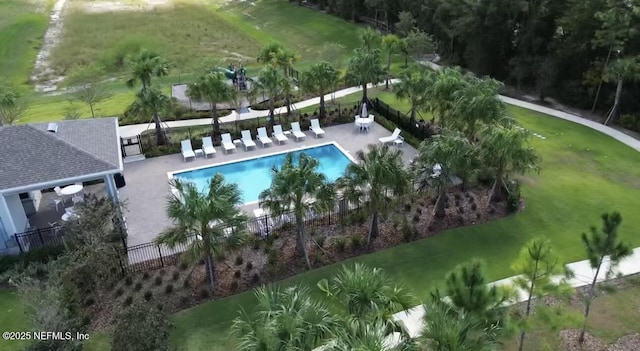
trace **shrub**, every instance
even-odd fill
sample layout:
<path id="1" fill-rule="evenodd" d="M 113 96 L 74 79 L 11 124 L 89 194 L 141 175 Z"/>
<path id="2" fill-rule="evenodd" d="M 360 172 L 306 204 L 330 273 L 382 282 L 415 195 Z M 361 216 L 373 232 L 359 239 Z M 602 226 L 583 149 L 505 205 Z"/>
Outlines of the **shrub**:
<path id="1" fill-rule="evenodd" d="M 243 260 L 242 256 L 237 256 L 235 260 L 235 264 L 238 265 L 238 266 L 243 264 Z"/>
<path id="2" fill-rule="evenodd" d="M 161 285 L 163 280 L 161 276 L 156 276 L 154 282 L 154 283 L 156 286 L 160 286 Z"/>
<path id="3" fill-rule="evenodd" d="M 490 206 L 488 210 L 489 214 L 495 214 L 495 212 L 496 212 L 494 207 L 492 206 Z"/>
<path id="4" fill-rule="evenodd" d="M 622 127 L 636 131 L 640 131 L 640 116 L 636 116 L 631 114 L 625 114 L 621 116 L 617 122 Z"/>
<path id="5" fill-rule="evenodd" d="M 414 234 L 412 229 L 405 217 L 402 223 L 402 226 L 401 231 L 402 229 L 403 240 L 407 242 L 411 241 L 411 238 L 412 240 Z"/>
<path id="6" fill-rule="evenodd" d="M 259 240 L 254 239 L 252 242 L 252 248 L 256 251 L 258 251 L 260 248 L 261 241 Z"/>
<path id="7" fill-rule="evenodd" d="M 241 272 L 240 270 L 236 270 L 234 273 L 234 277 L 236 278 L 240 278 L 241 276 Z"/>
<path id="8" fill-rule="evenodd" d="M 173 281 L 177 281 L 179 278 L 180 277 L 180 273 L 178 271 L 174 271 L 172 275 L 172 279 Z"/>
<path id="9" fill-rule="evenodd" d="M 204 299 L 209 297 L 209 290 L 205 288 L 202 288 L 199 293 L 199 296 Z"/>
<path id="10" fill-rule="evenodd" d="M 165 293 L 167 294 L 171 294 L 173 291 L 174 290 L 174 286 L 172 284 L 168 284 L 165 288 Z"/>
<path id="11" fill-rule="evenodd" d="M 459 200 L 455 200 L 455 205 L 456 207 L 460 206 L 460 201 Z"/>
<path id="12" fill-rule="evenodd" d="M 190 286 L 190 282 L 188 278 L 184 280 L 183 283 L 183 287 L 185 288 L 189 288 Z"/>
<path id="13" fill-rule="evenodd" d="M 147 302 L 148 301 L 152 298 L 153 294 L 150 290 L 147 290 L 144 294 L 144 298 Z"/>
<path id="14" fill-rule="evenodd" d="M 521 195 L 520 190 L 519 183 L 515 181 L 511 181 L 508 186 L 509 188 L 509 193 L 507 197 L 507 211 L 510 213 L 518 212 Z"/>
<path id="15" fill-rule="evenodd" d="M 346 246 L 346 240 L 343 238 L 338 238 L 336 241 L 336 247 L 339 252 L 343 252 L 345 250 Z"/>
<path id="16" fill-rule="evenodd" d="M 319 247 L 324 247 L 324 242 L 325 244 L 326 237 L 322 236 L 321 236 L 317 238 L 316 241 Z"/>
<path id="17" fill-rule="evenodd" d="M 362 242 L 362 238 L 358 235 L 352 235 L 350 239 L 351 241 L 351 245 L 354 250 L 356 250 L 360 248 Z"/>
<path id="18" fill-rule="evenodd" d="M 474 211 L 478 210 L 477 209 L 477 205 L 476 203 L 472 203 L 471 205 L 471 209 Z"/>
<path id="19" fill-rule="evenodd" d="M 476 213 L 476 218 L 479 219 L 482 217 L 481 213 Z"/>
<path id="20" fill-rule="evenodd" d="M 252 262 L 247 262 L 246 265 L 246 270 L 248 270 L 248 271 L 252 269 L 253 267 L 253 266 Z"/>
<path id="21" fill-rule="evenodd" d="M 164 307 L 165 306 L 161 303 L 157 303 L 159 304 L 156 304 L 156 308 L 160 311 L 162 311 Z"/>
<path id="22" fill-rule="evenodd" d="M 268 265 L 276 265 L 278 261 L 279 257 L 277 251 L 272 249 L 270 249 L 267 255 L 267 261 Z"/>
<path id="23" fill-rule="evenodd" d="M 141 290 L 142 286 L 142 283 L 141 282 L 137 282 L 134 287 L 133 289 L 134 291 L 138 291 Z"/>
<path id="24" fill-rule="evenodd" d="M 414 223 L 415 222 L 419 222 L 420 220 L 420 216 L 417 214 L 415 214 L 413 218 Z"/>
<path id="25" fill-rule="evenodd" d="M 125 279 L 125 284 L 128 286 L 132 285 L 133 281 L 133 278 L 131 276 L 127 276 Z"/>
<path id="26" fill-rule="evenodd" d="M 234 291 L 238 289 L 239 285 L 238 281 L 232 281 L 230 285 L 230 289 Z"/>
<path id="27" fill-rule="evenodd" d="M 125 290 L 121 287 L 119 288 L 114 292 L 114 296 L 117 297 L 119 297 L 123 295 L 124 291 Z"/>
<path id="28" fill-rule="evenodd" d="M 162 269 L 159 271 L 159 275 L 161 276 L 164 276 L 166 272 L 164 269 Z"/>
<path id="29" fill-rule="evenodd" d="M 124 307 L 125 306 L 129 306 L 133 302 L 133 298 L 130 294 L 129 296 L 127 296 L 123 302 Z"/>
<path id="30" fill-rule="evenodd" d="M 95 299 L 91 297 L 88 297 L 85 301 L 85 306 L 90 306 L 94 304 L 95 303 Z"/>
<path id="31" fill-rule="evenodd" d="M 412 208 L 412 204 L 410 203 L 405 203 L 404 208 L 405 212 L 410 212 L 411 208 Z"/>
<path id="32" fill-rule="evenodd" d="M 179 269 L 184 271 L 185 270 L 190 266 L 185 262 L 181 262 L 179 265 Z"/>
<path id="33" fill-rule="evenodd" d="M 421 215 L 423 211 L 422 212 L 422 208 L 417 208 L 416 210 L 416 214 L 419 215 Z"/>
<path id="34" fill-rule="evenodd" d="M 145 280 L 149 279 L 150 278 L 150 274 L 148 272 L 144 272 L 142 276 L 142 279 Z"/>
<path id="35" fill-rule="evenodd" d="M 458 206 L 458 212 L 460 213 L 464 213 L 464 209 L 461 205 L 459 208 Z"/>
<path id="36" fill-rule="evenodd" d="M 258 273 L 254 273 L 252 277 L 252 281 L 255 283 L 258 283 L 260 281 L 260 277 Z"/>
<path id="37" fill-rule="evenodd" d="M 460 194 L 459 193 L 455 193 L 454 196 L 454 197 L 456 200 L 460 200 L 461 198 Z"/>

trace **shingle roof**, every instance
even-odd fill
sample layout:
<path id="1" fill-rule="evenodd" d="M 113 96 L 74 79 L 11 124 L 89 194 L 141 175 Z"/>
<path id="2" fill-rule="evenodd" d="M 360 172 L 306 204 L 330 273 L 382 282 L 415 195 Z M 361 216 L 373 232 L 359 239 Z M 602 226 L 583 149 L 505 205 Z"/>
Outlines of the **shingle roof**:
<path id="1" fill-rule="evenodd" d="M 48 182 L 108 171 L 116 171 L 120 169 L 119 143 L 117 131 L 117 121 L 114 117 L 97 119 L 66 121 L 57 122 L 58 128 L 56 133 L 47 131 L 47 123 L 0 127 L 0 190 L 6 190 L 35 184 Z"/>

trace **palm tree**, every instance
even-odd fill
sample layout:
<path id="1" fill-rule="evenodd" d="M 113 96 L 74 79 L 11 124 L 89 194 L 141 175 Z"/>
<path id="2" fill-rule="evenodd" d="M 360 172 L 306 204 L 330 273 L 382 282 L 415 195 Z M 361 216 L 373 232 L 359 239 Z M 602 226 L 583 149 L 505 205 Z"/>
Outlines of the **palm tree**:
<path id="1" fill-rule="evenodd" d="M 391 75 L 390 68 L 391 70 L 391 60 L 394 53 L 398 52 L 400 48 L 400 43 L 399 45 L 400 39 L 396 35 L 392 34 L 386 34 L 382 39 L 382 43 L 384 50 L 387 54 L 386 69 L 386 74 L 385 89 L 388 89 Z"/>
<path id="2" fill-rule="evenodd" d="M 165 145 L 167 141 L 166 136 L 162 127 L 162 121 L 160 117 L 160 112 L 166 111 L 171 107 L 172 103 L 170 98 L 157 88 L 150 88 L 142 89 L 136 94 L 136 100 L 129 106 L 128 110 L 135 114 L 143 116 L 151 115 L 154 121 L 157 145 Z"/>
<path id="3" fill-rule="evenodd" d="M 167 61 L 162 58 L 157 54 L 147 50 L 143 49 L 136 54 L 127 56 L 126 61 L 130 71 L 130 77 L 126 82 L 127 86 L 132 87 L 139 81 L 142 85 L 142 89 L 144 90 L 151 86 L 151 79 L 154 77 L 163 77 L 169 74 L 169 65 Z"/>
<path id="4" fill-rule="evenodd" d="M 446 127 L 450 116 L 454 109 L 455 103 L 455 95 L 458 91 L 463 90 L 467 83 L 466 79 L 458 69 L 445 68 L 436 72 L 437 74 L 429 89 L 430 99 L 430 108 L 441 127 Z"/>
<path id="5" fill-rule="evenodd" d="M 303 89 L 309 92 L 320 96 L 320 118 L 324 118 L 326 113 L 324 95 L 333 87 L 337 84 L 340 74 L 329 62 L 323 61 L 313 65 L 310 69 L 302 74 L 301 85 Z"/>
<path id="6" fill-rule="evenodd" d="M 261 50 L 257 57 L 257 62 L 260 63 L 274 66 L 278 66 L 278 58 L 279 52 L 284 50 L 284 48 L 281 44 L 277 43 L 270 43 Z"/>
<path id="7" fill-rule="evenodd" d="M 397 312 L 414 306 L 414 297 L 402 286 L 394 284 L 393 280 L 379 268 L 371 268 L 361 264 L 357 263 L 352 267 L 344 267 L 335 275 L 328 280 L 324 279 L 318 282 L 319 289 L 323 292 L 342 310 L 341 314 L 347 316 L 346 323 L 361 322 L 368 324 L 383 323 L 386 335 L 402 331 L 393 319 L 393 314 Z"/>
<path id="8" fill-rule="evenodd" d="M 441 134 L 426 140 L 421 143 L 418 150 L 418 155 L 413 165 L 414 170 L 419 188 L 419 191 L 424 191 L 432 187 L 436 187 L 438 195 L 434 210 L 434 216 L 442 218 L 445 214 L 445 200 L 447 188 L 452 184 L 451 177 L 457 174 L 469 172 L 475 152 L 470 142 L 460 132 L 444 129 Z"/>
<path id="9" fill-rule="evenodd" d="M 424 318 L 424 328 L 419 340 L 421 344 L 425 345 L 428 350 L 439 351 L 487 351 L 494 350 L 498 345 L 498 339 L 500 327 L 496 325 L 488 327 L 474 316 L 466 313 L 453 310 L 450 306 L 439 299 L 433 299 L 423 307 L 428 311 Z"/>
<path id="10" fill-rule="evenodd" d="M 181 245 L 187 245 L 187 249 L 182 256 L 189 263 L 194 264 L 204 260 L 211 289 L 214 289 L 215 274 L 214 258 L 242 246 L 246 241 L 246 234 L 245 227 L 247 219 L 243 212 L 237 208 L 242 204 L 241 193 L 236 184 L 225 183 L 224 178 L 221 174 L 216 174 L 208 183 L 207 189 L 198 189 L 193 183 L 174 180 L 171 184 L 178 192 L 170 197 L 167 208 L 167 216 L 175 222 L 175 226 L 160 234 L 154 241 L 158 244 L 164 244 L 171 248 Z"/>
<path id="11" fill-rule="evenodd" d="M 298 286 L 294 286 L 282 290 L 276 287 L 270 288 L 257 288 L 255 294 L 258 303 L 255 311 L 250 315 L 242 309 L 241 316 L 234 321 L 232 329 L 239 338 L 239 349 L 243 351 L 276 351 L 299 350 L 311 350 L 321 346 L 337 326 L 337 319 L 330 314 L 328 307 L 324 304 L 316 301 L 312 298 L 308 289 Z"/>
<path id="12" fill-rule="evenodd" d="M 290 77 L 293 69 L 293 65 L 298 61 L 299 55 L 285 48 L 281 44 L 273 43 L 266 46 L 258 55 L 258 62 L 283 69 L 283 77 Z M 293 84 L 290 82 L 291 89 L 284 91 L 287 111 L 288 116 L 290 113 L 290 95 L 293 90 Z"/>
<path id="13" fill-rule="evenodd" d="M 382 80 L 385 72 L 380 63 L 380 49 L 374 49 L 370 51 L 367 51 L 361 48 L 356 48 L 354 51 L 354 56 L 349 59 L 347 70 L 347 80 L 355 84 L 362 85 L 363 87 L 362 103 L 369 103 L 367 95 L 367 84 L 371 83 L 376 84 Z"/>
<path id="14" fill-rule="evenodd" d="M 199 76 L 196 82 L 189 84 L 187 94 L 191 98 L 197 100 L 205 100 L 209 102 L 214 131 L 214 137 L 218 137 L 220 134 L 219 120 L 217 110 L 217 103 L 232 100 L 236 92 L 231 86 L 226 83 L 226 77 L 220 72 L 214 71 L 210 71 L 200 76 Z"/>
<path id="15" fill-rule="evenodd" d="M 405 335 L 401 336 L 398 344 L 392 343 L 397 339 L 390 339 L 387 324 L 380 321 L 371 322 L 352 319 L 347 321 L 333 331 L 330 341 L 326 345 L 326 351 L 362 350 L 371 351 L 378 351 L 399 350 L 409 340 Z"/>
<path id="16" fill-rule="evenodd" d="M 391 148 L 387 145 L 379 146 L 369 144 L 367 153 L 360 149 L 356 156 L 358 163 L 350 163 L 347 167 L 344 175 L 336 181 L 337 188 L 343 190 L 344 198 L 354 203 L 364 203 L 364 208 L 372 218 L 368 238 L 368 246 L 378 235 L 378 225 L 379 217 L 387 214 L 393 208 L 391 204 L 393 197 L 398 198 L 411 192 L 410 172 L 404 166 L 401 156 L 401 151 Z"/>
<path id="17" fill-rule="evenodd" d="M 382 40 L 380 32 L 374 29 L 369 27 L 365 27 L 359 34 L 359 38 L 361 43 L 361 47 L 367 52 L 372 52 L 375 48 L 379 46 Z"/>
<path id="18" fill-rule="evenodd" d="M 274 167 L 272 171 L 272 181 L 271 186 L 259 195 L 259 206 L 267 209 L 272 215 L 277 216 L 293 212 L 295 217 L 297 238 L 296 251 L 304 257 L 309 268 L 311 268 L 306 245 L 307 238 L 304 228 L 304 222 L 307 214 L 311 212 L 320 212 L 328 210 L 335 205 L 335 193 L 332 184 L 328 182 L 325 176 L 318 171 L 319 161 L 301 152 L 295 164 L 293 154 L 288 153 L 280 169 Z"/>
<path id="19" fill-rule="evenodd" d="M 485 79 L 472 77 L 466 79 L 466 84 L 462 85 L 461 89 L 453 93 L 454 103 L 452 112 L 450 116 L 449 126 L 461 131 L 472 141 L 477 137 L 476 133 L 482 125 L 489 125 L 504 119 L 506 115 L 504 103 L 498 99 L 499 90 L 503 84 L 493 79 Z"/>
<path id="20" fill-rule="evenodd" d="M 275 115 L 274 117 L 275 102 L 276 98 L 282 94 L 286 83 L 286 78 L 276 69 L 272 66 L 267 66 L 262 68 L 258 76 L 258 80 L 252 83 L 253 94 L 262 95 L 268 98 L 269 112 L 269 128 L 273 127 Z"/>
<path id="21" fill-rule="evenodd" d="M 429 105 L 429 94 L 428 90 L 435 74 L 434 72 L 425 69 L 417 68 L 403 72 L 400 78 L 400 83 L 395 88 L 395 94 L 398 99 L 408 99 L 411 107 L 410 110 L 410 123 L 415 123 L 417 111 L 426 109 Z"/>
<path id="22" fill-rule="evenodd" d="M 23 95 L 16 89 L 0 87 L 0 126 L 7 125 L 11 125 L 16 122 L 25 110 L 26 108 L 26 102 Z"/>
<path id="23" fill-rule="evenodd" d="M 505 194 L 508 194 L 509 190 L 507 183 L 508 178 L 513 175 L 539 170 L 539 157 L 532 148 L 528 146 L 528 141 L 529 133 L 513 124 L 503 125 L 499 124 L 485 125 L 479 132 L 480 143 L 479 148 L 481 161 L 495 178 L 489 194 L 488 203 L 495 199 L 502 199 Z"/>
<path id="24" fill-rule="evenodd" d="M 640 79 L 640 56 L 635 57 L 620 59 L 616 61 L 606 69 L 602 79 L 606 82 L 616 81 L 617 83 L 616 92 L 613 106 L 610 110 L 605 120 L 604 125 L 608 124 L 612 120 L 618 117 L 620 100 L 622 94 L 623 82 L 626 80 L 631 80 Z"/>

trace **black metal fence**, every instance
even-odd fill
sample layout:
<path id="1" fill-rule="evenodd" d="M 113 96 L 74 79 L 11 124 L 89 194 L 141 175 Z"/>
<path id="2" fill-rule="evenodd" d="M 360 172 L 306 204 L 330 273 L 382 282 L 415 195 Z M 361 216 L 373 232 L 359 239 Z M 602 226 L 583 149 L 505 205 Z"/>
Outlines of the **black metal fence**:
<path id="1" fill-rule="evenodd" d="M 174 265 L 178 262 L 179 254 L 187 250 L 190 242 L 176 245 L 172 248 L 154 243 L 147 243 L 128 247 L 126 251 L 129 272 L 141 272 Z M 245 226 L 248 233 L 257 240 L 266 239 L 270 237 L 279 237 L 293 233 L 296 223 L 294 213 L 288 213 L 278 216 L 266 215 L 248 219 Z M 312 212 L 307 213 L 304 219 L 305 229 L 337 224 L 348 216 L 351 212 L 360 208 L 360 204 L 352 204 L 343 199 L 338 201 L 336 205 L 332 210 L 320 213 Z M 222 224 L 219 228 L 224 232 L 230 234 L 234 232 L 236 228 Z M 199 240 L 194 236 L 191 240 Z"/>
<path id="2" fill-rule="evenodd" d="M 382 115 L 382 116 L 410 134 L 421 140 L 428 138 L 435 133 L 432 123 L 423 121 L 411 121 L 410 117 L 385 103 L 376 97 L 373 101 L 375 111 Z"/>
<path id="3" fill-rule="evenodd" d="M 35 229 L 27 232 L 15 234 L 16 241 L 21 253 L 23 253 L 46 246 L 56 246 L 64 244 L 63 236 L 64 232 L 62 226 L 54 226 L 52 227 Z"/>

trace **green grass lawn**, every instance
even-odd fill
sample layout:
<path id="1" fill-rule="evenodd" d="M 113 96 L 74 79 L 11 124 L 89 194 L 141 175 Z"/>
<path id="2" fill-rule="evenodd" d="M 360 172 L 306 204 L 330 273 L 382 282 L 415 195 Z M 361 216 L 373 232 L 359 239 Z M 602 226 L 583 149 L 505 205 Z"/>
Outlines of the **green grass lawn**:
<path id="1" fill-rule="evenodd" d="M 0 289 L 0 321 L 1 331 L 28 331 L 28 323 L 25 317 L 24 309 L 15 290 L 11 289 Z M 0 338 L 0 350 L 7 351 L 14 351 L 23 350 L 28 343 L 24 341 L 8 341 Z"/>
<path id="2" fill-rule="evenodd" d="M 48 24 L 48 11 L 52 4 L 51 0 L 24 1 L 20 0 L 0 0 L 0 84 L 24 85 L 28 83 L 28 79 L 43 36 Z"/>

